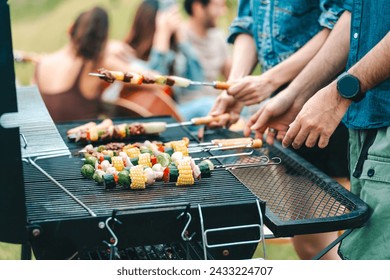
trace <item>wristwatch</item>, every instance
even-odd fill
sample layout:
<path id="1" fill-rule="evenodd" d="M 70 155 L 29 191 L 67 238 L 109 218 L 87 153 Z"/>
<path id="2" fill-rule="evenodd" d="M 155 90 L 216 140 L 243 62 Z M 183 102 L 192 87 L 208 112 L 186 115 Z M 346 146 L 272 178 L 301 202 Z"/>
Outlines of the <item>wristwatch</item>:
<path id="1" fill-rule="evenodd" d="M 344 98 L 349 99 L 355 102 L 359 101 L 364 97 L 364 93 L 361 92 L 360 86 L 360 82 L 358 78 L 352 75 L 347 72 L 343 72 L 337 79 L 337 89 L 339 94 Z"/>

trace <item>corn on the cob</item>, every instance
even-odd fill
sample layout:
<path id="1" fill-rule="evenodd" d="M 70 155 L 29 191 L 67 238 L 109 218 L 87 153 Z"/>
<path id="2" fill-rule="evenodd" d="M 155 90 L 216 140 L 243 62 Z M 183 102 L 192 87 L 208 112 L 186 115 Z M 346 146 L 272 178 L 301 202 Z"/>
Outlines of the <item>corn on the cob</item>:
<path id="1" fill-rule="evenodd" d="M 124 169 L 124 165 L 123 160 L 121 156 L 113 156 L 115 157 L 111 157 L 112 166 L 118 171 L 122 171 Z"/>
<path id="2" fill-rule="evenodd" d="M 188 156 L 188 148 L 185 141 L 184 140 L 181 140 L 177 141 L 173 141 L 171 142 L 172 148 L 173 148 L 175 152 L 182 152 L 183 156 Z"/>
<path id="3" fill-rule="evenodd" d="M 138 159 L 138 164 L 141 165 L 145 166 L 146 167 L 152 167 L 151 158 L 149 153 L 141 153 L 143 154 L 139 154 Z"/>
<path id="4" fill-rule="evenodd" d="M 186 185 L 193 185 L 194 183 L 193 171 L 192 170 L 190 165 L 190 161 L 186 160 L 181 160 L 177 166 L 179 174 L 176 184 L 177 186 Z"/>
<path id="5" fill-rule="evenodd" d="M 145 189 L 146 187 L 146 177 L 143 168 L 145 168 L 141 165 L 136 166 L 132 167 L 131 166 L 130 173 L 131 183 L 130 188 L 133 189 Z"/>
<path id="6" fill-rule="evenodd" d="M 140 153 L 140 150 L 136 147 L 129 147 L 131 148 L 127 148 L 125 149 L 124 147 L 123 151 L 126 152 L 126 153 L 131 159 L 139 157 Z"/>

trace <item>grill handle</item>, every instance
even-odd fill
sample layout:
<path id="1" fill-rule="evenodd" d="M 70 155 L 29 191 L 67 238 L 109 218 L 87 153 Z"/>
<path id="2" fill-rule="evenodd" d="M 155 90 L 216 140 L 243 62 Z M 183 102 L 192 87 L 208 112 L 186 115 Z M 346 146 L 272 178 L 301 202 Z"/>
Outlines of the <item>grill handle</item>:
<path id="1" fill-rule="evenodd" d="M 202 210 L 200 204 L 198 204 L 198 208 L 201 226 L 202 234 L 202 240 L 205 260 L 207 260 L 207 248 L 213 248 L 227 246 L 235 246 L 240 245 L 257 243 L 261 242 L 263 247 L 263 254 L 265 260 L 265 249 L 263 225 L 263 221 L 261 209 L 260 204 L 257 198 L 256 202 L 259 214 L 259 224 L 253 224 L 236 226 L 216 228 L 210 229 L 205 230 L 204 226 Z M 220 232 L 230 230 L 234 230 L 243 229 L 246 228 L 259 228 L 259 238 L 255 240 L 241 241 L 238 242 L 224 243 L 209 245 L 207 238 L 207 233 L 212 232 Z"/>

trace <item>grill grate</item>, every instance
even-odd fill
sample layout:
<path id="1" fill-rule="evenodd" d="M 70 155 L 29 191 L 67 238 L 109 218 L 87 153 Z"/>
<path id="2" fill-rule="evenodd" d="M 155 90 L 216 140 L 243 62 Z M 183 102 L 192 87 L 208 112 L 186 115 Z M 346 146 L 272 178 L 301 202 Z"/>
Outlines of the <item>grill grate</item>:
<path id="1" fill-rule="evenodd" d="M 290 150 L 284 149 L 276 142 L 274 146 L 266 146 L 256 151 L 253 156 L 239 159 L 230 158 L 222 160 L 222 164 L 240 163 L 240 164 L 261 162 L 264 155 L 269 158 L 278 157 L 283 161 L 280 165 L 275 165 L 232 169 L 231 172 L 261 200 L 266 202 L 266 224 L 273 232 L 275 236 L 289 236 L 297 234 L 304 234 L 336 230 L 359 226 L 368 218 L 367 206 L 361 200 L 354 196 L 337 183 Z M 216 137 L 220 138 L 239 137 L 239 135 L 225 130 L 219 130 L 217 136 L 207 137 L 206 142 Z M 219 154 L 222 152 L 216 151 L 212 154 Z"/>
<path id="2" fill-rule="evenodd" d="M 54 158 L 39 161 L 40 166 L 45 170 L 53 171 L 52 176 L 57 180 L 68 190 L 99 216 L 111 215 L 113 209 L 130 207 L 135 210 L 140 206 L 153 208 L 157 206 L 181 203 L 188 203 L 206 205 L 219 205 L 234 204 L 238 201 L 254 201 L 255 199 L 252 193 L 244 187 L 236 187 L 242 183 L 227 171 L 220 171 L 210 178 L 205 178 L 188 187 L 178 187 L 173 183 L 158 182 L 144 190 L 137 191 L 117 189 L 106 191 L 103 186 L 98 186 L 94 181 L 82 178 L 80 171 L 82 164 L 80 158 Z M 88 215 L 87 211 L 81 207 L 53 183 L 31 165 L 25 162 L 24 166 L 27 213 L 30 221 L 59 219 L 77 217 Z M 53 173 L 58 170 L 63 172 Z"/>

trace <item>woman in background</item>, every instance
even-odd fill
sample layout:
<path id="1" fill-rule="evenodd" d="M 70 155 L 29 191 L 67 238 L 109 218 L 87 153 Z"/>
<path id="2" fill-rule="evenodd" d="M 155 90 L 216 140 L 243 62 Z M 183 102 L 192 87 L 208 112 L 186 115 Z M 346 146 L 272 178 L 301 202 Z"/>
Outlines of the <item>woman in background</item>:
<path id="1" fill-rule="evenodd" d="M 42 56 L 36 65 L 34 79 L 39 89 L 50 114 L 55 122 L 85 119 L 97 118 L 102 111 L 100 97 L 103 91 L 105 83 L 95 77 L 88 76 L 88 72 L 95 72 L 97 68 L 103 67 L 121 70 L 125 71 L 129 68 L 127 64 L 105 52 L 105 48 L 108 37 L 108 28 L 109 24 L 107 12 L 103 9 L 99 7 L 95 7 L 80 14 L 72 25 L 69 30 L 69 42 L 62 48 L 54 53 Z"/>

